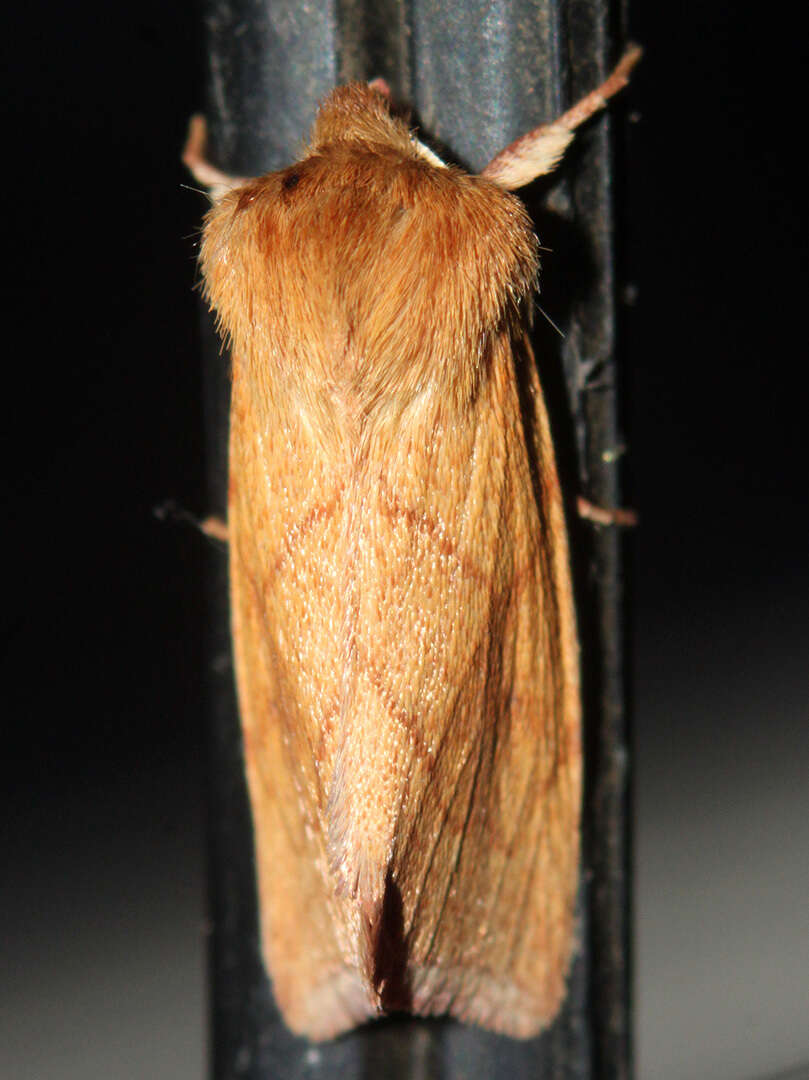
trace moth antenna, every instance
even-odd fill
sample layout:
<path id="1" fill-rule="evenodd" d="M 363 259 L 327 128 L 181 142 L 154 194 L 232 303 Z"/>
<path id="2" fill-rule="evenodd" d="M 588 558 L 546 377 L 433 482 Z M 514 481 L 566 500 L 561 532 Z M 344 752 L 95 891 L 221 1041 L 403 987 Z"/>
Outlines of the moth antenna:
<path id="1" fill-rule="evenodd" d="M 208 193 L 213 203 L 217 204 L 227 192 L 248 183 L 248 178 L 230 176 L 209 163 L 205 155 L 207 144 L 207 124 L 204 116 L 195 113 L 190 119 L 187 137 L 181 159 L 197 181 L 208 189 Z"/>
<path id="2" fill-rule="evenodd" d="M 494 157 L 480 175 L 507 190 L 515 190 L 550 172 L 556 167 L 574 136 L 574 130 L 607 105 L 608 100 L 628 84 L 630 73 L 642 56 L 642 48 L 633 44 L 627 49 L 619 63 L 605 82 L 583 98 L 554 122 L 540 126 L 521 136 Z"/>

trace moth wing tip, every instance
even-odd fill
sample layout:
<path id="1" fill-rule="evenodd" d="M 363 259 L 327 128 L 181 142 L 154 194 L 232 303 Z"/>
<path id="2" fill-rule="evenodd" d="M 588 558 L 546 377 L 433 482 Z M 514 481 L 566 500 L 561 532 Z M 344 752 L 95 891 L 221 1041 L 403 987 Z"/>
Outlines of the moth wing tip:
<path id="1" fill-rule="evenodd" d="M 378 1015 L 378 1010 L 369 993 L 365 983 L 356 972 L 348 968 L 342 968 L 331 974 L 291 1002 L 279 1001 L 286 1023 L 294 1033 L 305 1037 L 314 1042 L 322 1042 L 334 1039 Z"/>

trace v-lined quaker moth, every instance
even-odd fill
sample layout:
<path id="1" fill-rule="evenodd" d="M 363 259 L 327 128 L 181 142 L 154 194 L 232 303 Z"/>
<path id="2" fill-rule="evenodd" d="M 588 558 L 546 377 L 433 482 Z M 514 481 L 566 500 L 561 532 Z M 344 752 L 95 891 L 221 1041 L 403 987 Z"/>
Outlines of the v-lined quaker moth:
<path id="1" fill-rule="evenodd" d="M 607 81 L 557 120 L 514 141 L 476 177 L 444 164 L 392 114 L 384 82 L 339 87 L 320 106 L 307 152 L 299 163 L 257 179 L 228 178 L 205 161 L 203 122 L 193 121 L 184 160 L 215 199 L 205 223 L 200 259 L 207 297 L 233 353 L 228 523 L 233 636 L 246 765 L 254 824 L 263 952 L 279 1005 L 290 1028 L 314 1039 L 330 1038 L 381 1012 L 446 1013 L 519 1038 L 537 1034 L 559 1011 L 575 941 L 574 910 L 578 880 L 581 756 L 578 651 L 563 508 L 546 410 L 527 333 L 527 310 L 538 271 L 538 244 L 523 204 L 509 192 L 554 169 L 578 127 L 624 85 L 640 50 L 630 49 Z"/>

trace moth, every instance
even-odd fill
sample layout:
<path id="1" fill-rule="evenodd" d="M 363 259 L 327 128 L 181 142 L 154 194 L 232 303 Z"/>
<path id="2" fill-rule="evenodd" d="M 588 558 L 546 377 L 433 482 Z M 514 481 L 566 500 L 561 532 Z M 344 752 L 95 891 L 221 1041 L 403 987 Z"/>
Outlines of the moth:
<path id="1" fill-rule="evenodd" d="M 235 667 L 253 824 L 263 954 L 281 1012 L 291 1029 L 314 1040 L 331 1038 L 380 1013 L 444 1014 L 516 1037 L 534 1036 L 558 1014 L 574 949 L 582 772 L 578 649 L 564 513 L 549 425 L 528 333 L 530 301 L 538 273 L 538 244 L 524 205 L 509 192 L 554 169 L 577 128 L 624 85 L 640 51 L 631 48 L 608 80 L 560 118 L 514 141 L 476 177 L 443 162 L 393 113 L 384 82 L 336 88 L 319 108 L 305 157 L 289 167 L 255 179 L 227 177 L 204 160 L 204 123 L 194 119 L 183 159 L 214 197 L 204 225 L 200 260 L 206 295 L 232 356 L 228 536 Z"/>

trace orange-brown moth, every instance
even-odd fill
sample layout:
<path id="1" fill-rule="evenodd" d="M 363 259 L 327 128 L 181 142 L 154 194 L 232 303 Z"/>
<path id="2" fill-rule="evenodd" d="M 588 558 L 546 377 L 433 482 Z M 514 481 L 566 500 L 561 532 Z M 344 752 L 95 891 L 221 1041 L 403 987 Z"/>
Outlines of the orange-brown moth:
<path id="1" fill-rule="evenodd" d="M 577 640 L 564 515 L 547 416 L 527 332 L 527 311 L 538 270 L 538 244 L 523 204 L 508 192 L 555 168 L 577 127 L 623 85 L 640 51 L 632 49 L 605 83 L 558 120 L 516 140 L 476 177 L 444 164 L 391 113 L 384 83 L 336 89 L 319 108 L 307 154 L 290 168 L 255 179 L 230 179 L 204 161 L 202 122 L 194 121 L 184 159 L 215 197 L 204 227 L 201 257 L 206 293 L 233 354 L 228 524 L 233 638 L 247 775 L 253 815 L 263 951 L 278 1004 L 290 1028 L 313 1039 L 330 1038 L 383 1011 L 447 1014 L 517 1037 L 534 1036 L 556 1016 L 574 947 L 582 764 Z"/>

